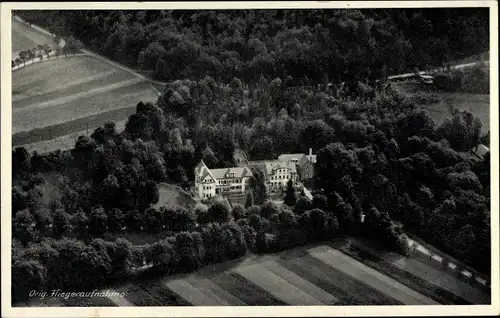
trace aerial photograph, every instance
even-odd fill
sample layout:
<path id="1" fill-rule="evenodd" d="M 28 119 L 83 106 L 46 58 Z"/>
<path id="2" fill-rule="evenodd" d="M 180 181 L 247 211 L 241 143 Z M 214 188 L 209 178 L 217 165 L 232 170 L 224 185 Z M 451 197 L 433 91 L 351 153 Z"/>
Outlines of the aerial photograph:
<path id="1" fill-rule="evenodd" d="M 492 303 L 490 188 L 490 7 L 437 8 L 162 10 L 13 10 L 11 20 L 12 58 L 12 183 L 11 224 L 11 307 L 273 306 L 454 305 L 488 305 Z"/>

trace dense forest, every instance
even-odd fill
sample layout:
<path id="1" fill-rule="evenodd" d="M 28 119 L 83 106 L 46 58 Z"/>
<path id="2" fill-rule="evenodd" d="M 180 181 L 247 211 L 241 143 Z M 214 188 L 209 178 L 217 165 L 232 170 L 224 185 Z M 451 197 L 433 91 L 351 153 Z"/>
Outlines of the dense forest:
<path id="1" fill-rule="evenodd" d="M 155 77 L 162 80 L 191 79 L 198 80 L 207 75 L 218 81 L 228 82 L 235 76 L 247 84 L 254 84 L 261 76 L 285 78 L 289 75 L 300 81 L 338 84 L 342 82 L 375 80 L 391 74 L 434 66 L 489 51 L 489 10 L 482 8 L 448 8 L 440 9 L 292 10 L 271 10 L 163 11 L 159 10 L 141 11 L 16 11 L 18 15 L 30 22 L 44 26 L 55 33 L 78 38 L 90 49 L 122 63 L 152 72 Z"/>
<path id="2" fill-rule="evenodd" d="M 185 78 L 168 84 L 156 103 L 138 102 L 136 113 L 130 116 L 123 132 L 118 132 L 112 122 L 96 129 L 90 137 L 81 136 L 71 151 L 57 151 L 47 154 L 29 153 L 23 148 L 13 149 L 12 225 L 13 229 L 12 275 L 14 300 L 24 300 L 32 289 L 70 288 L 76 290 L 95 287 L 133 274 L 136 268 L 152 263 L 151 271 L 161 273 L 189 272 L 201 266 L 241 257 L 249 250 L 262 253 L 281 250 L 342 235 L 363 235 L 379 241 L 388 248 L 406 255 L 405 233 L 411 233 L 481 270 L 490 271 L 490 154 L 480 161 L 468 152 L 479 143 L 482 123 L 470 113 L 457 111 L 441 125 L 436 126 L 429 114 L 390 86 L 355 76 L 345 85 L 308 85 L 322 83 L 322 74 L 337 74 L 344 80 L 351 67 L 361 70 L 355 59 L 362 60 L 374 78 L 382 77 L 376 64 L 383 55 L 373 55 L 369 45 L 394 49 L 394 34 L 410 47 L 423 43 L 453 59 L 468 53 L 473 45 L 479 51 L 480 35 L 488 30 L 478 10 L 444 10 L 292 11 L 266 11 L 233 12 L 125 12 L 101 13 L 89 20 L 90 12 L 64 11 L 48 14 L 47 22 L 72 21 L 67 28 L 76 34 L 86 31 L 83 41 L 98 50 L 113 49 L 115 60 L 136 62 L 148 43 L 134 44 L 130 32 L 139 32 L 138 39 L 162 43 L 155 68 L 168 58 L 168 79 Z M 217 200 L 201 203 L 193 207 L 156 207 L 159 198 L 158 183 L 167 182 L 187 187 L 193 180 L 193 167 L 202 159 L 211 168 L 234 165 L 233 151 L 240 149 L 248 153 L 251 159 L 270 159 L 281 153 L 306 152 L 310 147 L 318 154 L 312 200 L 287 190 L 283 207 L 271 202 L 261 174 L 257 174 L 244 206 Z M 340 54 L 328 56 L 309 42 L 302 32 L 313 34 L 313 38 L 333 39 L 329 32 L 345 32 L 363 26 L 362 21 L 372 21 L 368 36 L 365 48 L 357 38 L 346 35 L 331 43 Z M 253 37 L 263 44 L 262 59 L 272 56 L 277 66 L 254 74 L 256 80 L 246 89 L 244 69 L 262 61 L 244 49 Z M 226 69 L 203 67 L 194 72 L 199 55 L 187 66 L 177 59 L 188 57 L 191 43 L 199 43 L 197 52 L 215 63 L 220 63 L 224 52 L 240 52 Z M 442 50 L 438 40 L 442 19 L 452 31 L 461 26 L 475 38 L 468 47 L 459 41 L 468 41 L 466 36 L 445 40 L 450 51 Z M 125 239 L 130 233 L 157 234 L 164 238 L 152 244 L 136 245 Z M 404 40 L 416 21 L 424 21 L 434 35 Z M 430 64 L 437 63 L 413 47 L 405 58 Z M 389 71 L 406 68 L 391 57 L 396 64 L 386 66 Z M 323 23 L 339 24 L 346 28 L 322 27 Z M 242 48 L 235 44 L 240 37 L 247 38 Z M 238 29 L 239 35 L 223 33 Z M 393 29 L 400 23 L 408 28 Z"/>

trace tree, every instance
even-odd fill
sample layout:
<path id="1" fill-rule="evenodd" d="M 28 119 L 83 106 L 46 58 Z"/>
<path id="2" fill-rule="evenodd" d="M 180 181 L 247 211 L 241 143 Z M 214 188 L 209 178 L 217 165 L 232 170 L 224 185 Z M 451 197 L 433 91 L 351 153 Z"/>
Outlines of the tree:
<path id="1" fill-rule="evenodd" d="M 326 211 L 328 208 L 328 200 L 326 196 L 320 193 L 317 193 L 313 195 L 312 203 L 312 207 L 315 209 L 320 209 L 324 211 Z"/>
<path id="2" fill-rule="evenodd" d="M 254 141 L 250 149 L 249 154 L 253 161 L 254 160 L 261 160 L 270 159 L 274 158 L 275 153 L 273 140 L 269 137 L 268 136 L 264 136 Z"/>
<path id="3" fill-rule="evenodd" d="M 213 222 L 217 222 L 222 223 L 228 222 L 231 217 L 231 211 L 227 204 L 224 202 L 220 200 L 216 200 L 208 209 L 208 213 L 211 221 Z"/>
<path id="4" fill-rule="evenodd" d="M 482 125 L 481 120 L 469 112 L 455 109 L 452 119 L 448 119 L 437 129 L 437 133 L 440 138 L 443 138 L 449 141 L 452 148 L 458 151 L 468 151 L 479 144 Z"/>
<path id="5" fill-rule="evenodd" d="M 62 209 L 58 209 L 54 212 L 53 219 L 53 228 L 54 234 L 56 237 L 60 237 L 69 232 L 71 228 L 71 217 L 67 212 Z"/>
<path id="6" fill-rule="evenodd" d="M 158 232 L 162 230 L 164 222 L 163 218 L 163 214 L 161 211 L 154 207 L 150 207 L 145 210 L 143 214 L 143 219 L 147 230 L 153 232 Z"/>
<path id="7" fill-rule="evenodd" d="M 71 220 L 73 231 L 79 238 L 88 234 L 88 230 L 89 222 L 88 218 L 84 211 L 80 209 L 79 211 L 72 215 Z"/>
<path id="8" fill-rule="evenodd" d="M 197 219 L 197 215 L 192 210 L 181 207 L 177 207 L 174 211 L 174 215 L 172 217 L 172 225 L 170 229 L 176 231 L 192 231 L 195 227 Z M 207 211 L 202 213 L 208 213 Z M 169 217 L 166 214 L 165 217 Z M 204 222 L 199 222 L 202 223 Z"/>
<path id="9" fill-rule="evenodd" d="M 270 219 L 272 215 L 276 215 L 280 212 L 280 208 L 274 202 L 270 201 L 266 201 L 265 203 L 261 205 L 260 212 L 261 217 L 265 218 L 266 219 Z"/>
<path id="10" fill-rule="evenodd" d="M 248 211 L 247 210 L 243 205 L 236 203 L 233 206 L 232 212 L 233 216 L 236 221 L 242 219 L 246 219 Z"/>
<path id="11" fill-rule="evenodd" d="M 284 199 L 284 203 L 289 206 L 295 206 L 295 204 L 297 200 L 294 185 L 293 187 L 293 182 L 291 179 L 287 182 L 287 186 L 286 193 Z"/>
<path id="12" fill-rule="evenodd" d="M 300 215 L 311 209 L 312 205 L 310 200 L 306 197 L 305 196 L 298 199 L 294 207 L 294 212 L 298 215 Z"/>
<path id="13" fill-rule="evenodd" d="M 335 204 L 333 209 L 338 220 L 341 231 L 348 232 L 352 230 L 355 224 L 354 211 L 351 205 L 345 202 L 343 198 L 337 193 L 334 193 L 334 200 Z"/>
<path id="14" fill-rule="evenodd" d="M 126 217 L 124 213 L 118 208 L 112 208 L 108 213 L 108 219 L 109 229 L 112 231 L 122 231 L 126 224 Z"/>
<path id="15" fill-rule="evenodd" d="M 255 204 L 257 205 L 261 205 L 268 200 L 269 196 L 268 189 L 265 183 L 263 172 L 259 170 L 254 173 L 254 177 L 252 180 L 251 187 L 253 191 L 255 194 Z"/>
<path id="16" fill-rule="evenodd" d="M 249 209 L 248 208 L 254 205 L 254 201 L 253 192 L 253 191 L 251 190 L 247 191 L 247 192 L 245 204 L 245 208 Z"/>
<path id="17" fill-rule="evenodd" d="M 12 270 L 12 294 L 14 302 L 15 301 L 29 300 L 29 295 L 32 290 L 40 290 L 46 282 L 47 274 L 47 270 L 38 260 L 26 260 L 22 259 L 18 260 L 13 259 Z"/>
<path id="18" fill-rule="evenodd" d="M 15 215 L 12 226 L 13 236 L 14 237 L 24 244 L 27 244 L 34 241 L 38 238 L 38 232 L 36 229 L 36 225 L 35 220 L 33 216 L 28 209 L 22 211 L 18 211 Z"/>
<path id="19" fill-rule="evenodd" d="M 97 235 L 103 235 L 108 229 L 108 217 L 105 211 L 102 207 L 103 206 L 96 206 L 91 209 L 89 216 L 89 230 L 92 234 Z"/>

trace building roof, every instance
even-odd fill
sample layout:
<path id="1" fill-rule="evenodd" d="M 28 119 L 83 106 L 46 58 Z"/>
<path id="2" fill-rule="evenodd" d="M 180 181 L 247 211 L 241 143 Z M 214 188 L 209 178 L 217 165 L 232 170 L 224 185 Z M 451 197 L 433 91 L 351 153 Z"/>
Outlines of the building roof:
<path id="1" fill-rule="evenodd" d="M 215 179 L 211 172 L 202 160 L 201 160 L 199 164 L 195 167 L 195 178 L 199 178 L 199 180 L 203 180 L 207 175 L 209 175 L 213 178 L 211 179 Z"/>
<path id="2" fill-rule="evenodd" d="M 485 154 L 489 152 L 490 150 L 489 148 L 482 144 L 479 144 L 475 150 L 474 149 L 474 154 L 481 158 L 483 158 Z"/>
<path id="3" fill-rule="evenodd" d="M 295 160 L 298 162 L 301 158 L 305 156 L 306 155 L 302 153 L 299 153 L 295 154 L 281 154 L 278 158 L 279 161 L 285 162 L 287 163 L 293 161 L 291 160 Z"/>
<path id="4" fill-rule="evenodd" d="M 312 164 L 316 163 L 316 155 L 309 155 L 302 157 L 298 164 L 301 168 L 306 164 L 309 162 L 313 163 Z"/>
<path id="5" fill-rule="evenodd" d="M 245 177 L 254 176 L 248 167 L 232 167 L 230 168 L 212 169 L 210 170 L 211 174 L 214 178 L 215 179 L 224 179 L 228 173 L 234 173 L 234 177 L 237 178 L 241 178 Z"/>
<path id="6" fill-rule="evenodd" d="M 273 170 L 278 169 L 290 169 L 291 173 L 295 173 L 297 172 L 296 167 L 296 165 L 291 163 L 290 164 L 279 161 L 270 161 L 265 164 L 265 171 L 267 175 L 269 175 L 273 174 Z"/>

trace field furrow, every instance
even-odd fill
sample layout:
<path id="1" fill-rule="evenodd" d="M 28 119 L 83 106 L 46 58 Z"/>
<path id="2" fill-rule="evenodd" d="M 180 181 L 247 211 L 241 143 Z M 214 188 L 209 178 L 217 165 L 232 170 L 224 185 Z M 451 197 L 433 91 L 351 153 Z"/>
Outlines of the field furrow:
<path id="1" fill-rule="evenodd" d="M 337 251 L 331 249 L 319 247 L 319 248 L 310 249 L 309 251 L 312 256 L 322 261 L 328 265 L 336 268 L 347 274 L 360 279 L 365 283 L 391 297 L 407 305 L 414 305 L 425 304 L 429 305 L 438 303 L 431 299 L 413 291 L 407 287 L 388 277 L 357 261 Z"/>
<path id="2" fill-rule="evenodd" d="M 132 114 L 135 113 L 135 107 L 139 101 L 154 101 L 155 95 L 149 88 L 148 84 L 143 83 L 128 87 L 123 87 L 114 91 L 85 98 L 62 105 L 50 108 L 50 112 L 46 110 L 22 112 L 13 114 L 13 125 L 12 130 L 14 135 L 20 132 L 28 132 L 37 128 L 47 129 L 44 127 L 59 125 L 68 127 L 68 122 L 74 122 L 79 120 L 82 126 L 76 126 L 71 123 L 71 128 L 63 134 L 52 135 L 53 138 L 86 129 L 86 124 L 96 127 L 100 125 L 93 124 L 94 119 L 103 123 L 102 118 L 106 117 L 106 120 L 118 121 L 125 120 L 131 113 L 128 112 L 126 117 L 117 118 L 108 116 L 111 111 L 115 111 L 119 114 L 124 114 L 121 110 L 134 107 Z M 42 139 L 39 137 L 23 143 L 28 143 L 51 138 L 47 133 L 46 137 Z M 93 120 L 84 118 L 94 116 Z M 33 131 L 29 135 L 38 133 Z"/>
<path id="3" fill-rule="evenodd" d="M 51 139 L 43 140 L 41 134 L 40 137 L 39 142 L 35 142 L 27 144 L 21 144 L 25 149 L 30 152 L 36 151 L 39 153 L 45 153 L 58 150 L 62 151 L 72 149 L 80 136 L 87 136 L 87 130 L 83 130 L 72 133 Z M 123 132 L 126 122 L 126 120 L 115 123 L 117 132 Z M 89 130 L 88 132 L 90 136 L 94 130 L 101 125 L 93 126 L 89 126 Z M 133 113 L 133 107 L 129 112 Z M 39 135 L 33 135 L 34 138 Z"/>
<path id="4" fill-rule="evenodd" d="M 278 264 L 303 278 L 325 291 L 335 296 L 338 300 L 335 305 L 372 305 L 383 304 L 384 296 L 371 290 L 362 284 L 336 270 L 329 267 L 310 256 L 306 256 L 295 259 L 279 260 Z M 397 304 L 394 300 L 388 299 L 384 304 Z"/>
<path id="5" fill-rule="evenodd" d="M 212 295 L 214 295 L 223 303 L 230 306 L 247 306 L 244 302 L 225 291 L 215 284 L 209 279 L 200 277 L 188 277 L 187 280 L 190 284 L 203 291 Z"/>
<path id="6" fill-rule="evenodd" d="M 174 292 L 182 297 L 182 298 L 196 306 L 214 306 L 221 305 L 218 299 L 212 298 L 213 294 L 206 293 L 196 288 L 184 280 L 179 279 L 166 282 L 165 285 Z"/>
<path id="7" fill-rule="evenodd" d="M 387 252 L 382 253 L 366 245 L 362 245 L 354 242 L 350 247 L 341 249 L 342 252 L 359 261 L 392 278 L 414 290 L 435 300 L 444 305 L 450 305 L 454 304 L 459 305 L 464 305 L 471 304 L 470 302 L 432 283 L 432 282 L 417 276 L 394 265 L 393 262 L 402 258 L 402 256 L 394 255 L 391 253 L 389 256 Z"/>
<path id="8" fill-rule="evenodd" d="M 230 273 L 224 273 L 215 277 L 212 277 L 212 281 L 223 289 L 241 300 L 245 303 L 251 306 L 262 306 L 285 305 L 287 304 L 279 300 L 251 282 L 236 274 Z"/>
<path id="9" fill-rule="evenodd" d="M 166 287 L 164 283 L 159 280 L 157 281 L 150 281 L 146 283 L 140 284 L 138 285 L 150 294 L 153 295 L 158 302 L 162 306 L 191 306 L 191 304 L 175 293 Z"/>
<path id="10" fill-rule="evenodd" d="M 52 38 L 49 35 L 38 32 L 29 26 L 13 18 L 12 19 L 12 50 L 13 54 L 23 50 L 30 49 L 40 44 L 52 44 L 53 42 Z"/>
<path id="11" fill-rule="evenodd" d="M 274 261 L 262 262 L 262 266 L 268 270 L 284 279 L 291 284 L 292 284 L 301 290 L 307 293 L 323 303 L 323 304 L 330 305 L 338 302 L 338 299 L 312 283 L 280 265 Z"/>
<path id="12" fill-rule="evenodd" d="M 16 94 L 12 96 L 13 108 L 21 108 L 30 104 L 34 104 L 64 96 L 71 95 L 78 92 L 88 90 L 89 85 L 98 86 L 102 85 L 102 83 L 119 81 L 127 78 L 126 74 L 120 73 L 116 70 L 110 70 L 108 71 L 104 71 L 98 74 L 89 76 L 49 88 L 44 90 L 36 91 L 28 90 L 23 92 L 23 94 Z"/>
<path id="13" fill-rule="evenodd" d="M 450 292 L 475 304 L 485 304 L 490 303 L 490 297 L 484 293 L 468 284 L 450 275 L 418 261 L 410 258 L 406 258 L 395 261 L 393 264 L 417 276 L 432 282 L 434 284 Z"/>
<path id="14" fill-rule="evenodd" d="M 44 110 L 48 108 L 61 105 L 70 103 L 86 97 L 105 93 L 121 88 L 130 86 L 138 83 L 142 81 L 141 79 L 135 79 L 135 78 L 119 82 L 98 87 L 96 87 L 86 91 L 81 91 L 72 95 L 57 98 L 40 103 L 30 104 L 23 107 L 17 107 L 13 109 L 13 114 L 24 114 L 28 112 L 32 112 L 34 110 Z"/>
<path id="15" fill-rule="evenodd" d="M 134 305 L 126 299 L 124 297 L 116 296 L 109 296 L 108 298 L 115 304 L 120 307 L 133 307 Z M 117 291 L 111 290 L 109 291 L 111 292 L 115 292 Z"/>
<path id="16" fill-rule="evenodd" d="M 323 303 L 289 283 L 285 280 L 264 268 L 263 266 L 257 264 L 254 265 L 237 268 L 236 272 L 282 301 L 290 305 L 323 305 Z"/>

